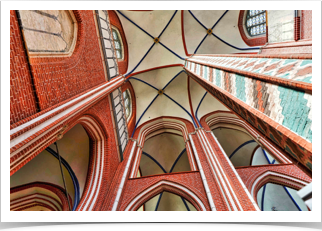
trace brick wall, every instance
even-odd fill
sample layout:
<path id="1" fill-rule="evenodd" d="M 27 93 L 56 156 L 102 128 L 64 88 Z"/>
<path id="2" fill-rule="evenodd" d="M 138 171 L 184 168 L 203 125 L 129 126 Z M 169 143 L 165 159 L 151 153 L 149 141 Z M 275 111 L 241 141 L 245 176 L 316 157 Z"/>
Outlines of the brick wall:
<path id="1" fill-rule="evenodd" d="M 270 171 L 283 174 L 289 176 L 306 181 L 306 182 L 310 182 L 313 180 L 308 176 L 295 165 L 291 164 L 280 164 L 278 165 L 274 165 L 256 166 L 246 167 L 236 168 L 237 171 L 239 175 L 245 184 L 249 191 L 251 191 L 252 184 L 253 184 L 256 179 L 261 175 L 267 171 Z"/>
<path id="2" fill-rule="evenodd" d="M 122 200 L 120 205 L 119 210 L 124 210 L 131 201 L 139 194 L 145 190 L 149 188 L 158 182 L 162 180 L 166 180 L 167 181 L 176 183 L 181 185 L 187 188 L 197 195 L 206 207 L 209 211 L 210 210 L 208 202 L 203 186 L 201 178 L 199 172 L 188 172 L 184 173 L 165 174 L 159 175 L 132 179 L 128 181 L 126 187 L 124 188 L 124 192 L 122 196 Z M 149 197 L 151 198 L 154 196 L 152 195 Z"/>
<path id="3" fill-rule="evenodd" d="M 301 39 L 312 39 L 312 10 L 302 10 L 301 21 Z"/>
<path id="4" fill-rule="evenodd" d="M 11 9 L 10 14 L 10 125 L 15 123 L 38 112 L 36 98 L 32 82 L 32 78 L 28 64 L 28 60 L 25 52 L 24 47 L 22 36 L 19 26 L 17 16 L 15 11 Z"/>
<path id="5" fill-rule="evenodd" d="M 74 11 L 78 26 L 77 40 L 75 49 L 73 53 L 70 57 L 30 57 L 31 68 L 33 73 L 36 91 L 38 96 L 40 109 L 43 110 L 72 97 L 105 81 L 104 71 L 100 53 L 99 41 L 97 37 L 96 28 L 94 20 L 94 16 L 92 11 Z"/>

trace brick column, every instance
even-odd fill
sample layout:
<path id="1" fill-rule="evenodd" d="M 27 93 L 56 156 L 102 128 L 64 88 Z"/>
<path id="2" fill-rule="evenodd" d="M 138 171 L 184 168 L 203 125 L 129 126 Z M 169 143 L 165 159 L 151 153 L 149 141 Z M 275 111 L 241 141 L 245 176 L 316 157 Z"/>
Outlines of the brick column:
<path id="1" fill-rule="evenodd" d="M 227 158 L 227 156 L 224 152 L 220 145 L 212 134 L 212 132 L 206 132 L 203 128 L 199 128 L 196 132 L 196 136 L 195 136 L 198 140 L 203 151 L 203 164 L 207 165 L 208 173 L 213 178 L 213 182 L 217 185 L 219 193 L 212 194 L 213 200 L 216 202 L 221 199 L 223 204 L 225 204 L 226 210 L 231 211 L 254 211 L 259 210 L 258 206 L 249 193 L 232 165 Z"/>

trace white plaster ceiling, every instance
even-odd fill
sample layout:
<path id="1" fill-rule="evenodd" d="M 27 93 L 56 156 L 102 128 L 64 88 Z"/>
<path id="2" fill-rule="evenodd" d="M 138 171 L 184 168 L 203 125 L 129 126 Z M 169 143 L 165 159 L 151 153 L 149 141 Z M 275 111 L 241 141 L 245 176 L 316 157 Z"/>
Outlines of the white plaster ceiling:
<path id="1" fill-rule="evenodd" d="M 238 28 L 238 24 L 239 10 L 229 10 L 213 29 L 213 33 L 226 42 L 236 47 L 241 48 L 246 48 L 250 47 L 243 41 Z M 184 31 L 187 50 L 189 54 L 193 54 L 195 50 L 206 34 L 205 28 L 200 25 L 193 17 L 188 11 L 184 11 Z M 240 53 L 255 52 L 259 50 L 239 50 L 229 46 L 222 42 L 212 35 L 208 35 L 201 45 L 196 53 L 199 54 L 219 54 Z M 219 18 L 224 14 L 225 10 L 217 10 L 213 11 L 201 10 L 193 10 L 191 11 L 198 20 L 204 25 L 208 28 L 212 28 Z"/>
<path id="2" fill-rule="evenodd" d="M 159 95 L 154 102 L 146 112 L 140 121 L 139 126 L 145 122 L 161 116 L 171 116 L 184 118 L 192 122 L 191 118 L 186 112 L 170 99 L 164 95 Z M 167 86 L 164 92 L 183 107 L 190 113 L 190 109 L 188 97 L 187 82 L 187 76 L 183 71 Z M 179 73 L 182 69 L 181 67 L 171 67 L 167 68 L 159 69 L 132 76 L 142 80 L 150 84 L 158 89 L 162 89 L 175 75 Z M 137 109 L 136 114 L 137 122 L 142 114 L 158 93 L 156 90 L 146 84 L 134 79 L 130 80 L 135 92 Z"/>
<path id="3" fill-rule="evenodd" d="M 207 94 L 200 105 L 198 112 L 198 116 L 199 120 L 205 115 L 211 112 L 219 110 L 224 111 L 229 111 L 229 109 L 223 104 L 209 93 L 207 93 Z M 194 113 L 195 113 L 200 102 L 206 91 L 205 89 L 192 79 L 190 79 L 190 88 L 191 100 Z"/>
<path id="4" fill-rule="evenodd" d="M 130 71 L 138 64 L 141 59 L 153 44 L 154 42 L 152 38 L 137 27 L 118 12 L 117 12 L 124 30 L 128 44 L 129 54 L 129 59 L 128 70 Z M 130 19 L 154 37 L 158 37 L 171 18 L 175 11 L 146 11 L 142 12 L 134 11 L 121 11 L 124 15 Z M 156 43 L 143 61 L 135 71 L 135 72 L 144 70 L 155 67 L 174 64 L 183 64 L 185 60 L 182 60 L 173 54 L 161 45 Z M 184 47 L 183 47 L 181 31 L 181 16 L 179 10 L 176 14 L 169 25 L 160 38 L 160 42 L 179 55 L 183 58 L 185 58 Z"/>
<path id="5" fill-rule="evenodd" d="M 136 26 L 122 15 L 123 14 L 147 32 L 153 37 L 157 37 L 165 27 L 173 15 L 175 11 L 121 11 L 117 13 L 122 24 L 127 40 L 129 53 L 128 74 L 138 64 L 154 42 L 152 38 Z M 189 103 L 187 87 L 187 79 L 186 74 L 182 73 L 166 88 L 165 92 L 187 110 L 190 114 L 194 113 L 205 91 L 205 90 L 192 80 L 190 82 L 192 102 L 194 112 L 191 112 Z M 214 29 L 214 33 L 227 42 L 235 46 L 242 48 L 248 47 L 241 38 L 238 27 L 238 23 L 239 11 L 228 11 Z M 131 74 L 142 71 L 167 65 L 180 64 L 184 64 L 184 60 L 180 59 L 158 43 L 154 45 L 145 58 Z M 147 121 L 162 116 L 171 116 L 184 118 L 192 122 L 191 117 L 182 109 L 164 95 L 160 95 L 147 111 L 140 121 L 138 126 Z M 177 11 L 171 22 L 161 36 L 160 41 L 174 52 L 183 58 L 188 58 L 185 54 L 183 41 L 182 37 L 181 16 L 182 11 Z M 196 21 L 188 11 L 184 11 L 184 36 L 187 48 L 189 53 L 193 53 L 196 48 L 202 39 L 206 34 L 206 30 Z M 181 67 L 167 67 L 146 72 L 132 76 L 145 81 L 158 89 L 163 88 L 168 81 L 180 71 L 184 69 Z M 137 113 L 136 117 L 138 122 L 141 115 L 157 94 L 157 91 L 141 82 L 132 79 L 130 80 L 135 92 L 136 97 Z M 197 53 L 200 54 L 212 54 L 248 52 L 237 50 L 228 46 L 216 38 L 212 34 L 204 40 Z M 199 109 L 198 118 L 213 111 L 220 110 L 229 110 L 208 92 Z M 210 11 L 205 10 L 201 11 L 197 11 L 193 10 L 192 13 L 208 28 L 212 27 L 225 11 L 224 10 Z"/>

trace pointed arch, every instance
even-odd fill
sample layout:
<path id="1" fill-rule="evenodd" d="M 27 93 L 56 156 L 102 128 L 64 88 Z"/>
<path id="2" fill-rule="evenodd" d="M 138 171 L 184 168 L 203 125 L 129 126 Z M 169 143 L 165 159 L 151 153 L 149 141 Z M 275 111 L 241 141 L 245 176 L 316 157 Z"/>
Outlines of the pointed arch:
<path id="1" fill-rule="evenodd" d="M 38 205 L 39 206 L 45 207 L 53 211 L 67 211 L 69 210 L 67 197 L 64 192 L 64 189 L 57 185 L 51 183 L 45 182 L 34 182 L 27 184 L 18 186 L 10 189 L 10 196 L 14 198 L 10 200 L 10 210 L 24 210 Z M 38 192 L 40 188 L 44 192 Z"/>
<path id="2" fill-rule="evenodd" d="M 188 201 L 199 211 L 207 211 L 206 207 L 202 202 L 200 198 L 193 192 L 189 189 L 179 184 L 172 182 L 164 180 L 161 180 L 145 190 L 140 193 L 126 206 L 125 211 L 136 211 L 139 207 L 150 199 L 162 192 L 167 191 L 178 195 L 182 197 Z"/>
<path id="3" fill-rule="evenodd" d="M 297 178 L 295 178 L 295 177 L 272 171 L 266 171 L 259 176 L 258 176 L 252 184 L 251 186 L 251 190 L 250 191 L 252 196 L 256 202 L 257 204 L 257 194 L 261 187 L 268 183 L 272 183 L 280 185 L 285 186 L 298 190 L 307 185 L 309 183 L 305 181 Z"/>
<path id="4" fill-rule="evenodd" d="M 92 210 L 97 200 L 102 181 L 104 167 L 105 151 L 105 143 L 108 136 L 98 121 L 92 116 L 88 115 L 84 115 L 75 121 L 75 124 L 81 124 L 84 128 L 88 134 L 91 139 L 90 156 L 89 167 L 85 186 L 83 194 L 79 204 L 76 210 L 81 211 L 85 211 Z"/>

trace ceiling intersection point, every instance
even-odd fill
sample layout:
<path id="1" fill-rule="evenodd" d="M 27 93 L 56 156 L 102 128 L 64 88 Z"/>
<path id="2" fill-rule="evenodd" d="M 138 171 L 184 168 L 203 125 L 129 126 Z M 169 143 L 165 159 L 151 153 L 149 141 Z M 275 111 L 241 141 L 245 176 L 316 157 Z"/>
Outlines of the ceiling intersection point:
<path id="1" fill-rule="evenodd" d="M 159 43 L 159 38 L 157 37 L 154 38 L 154 43 Z"/>

